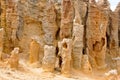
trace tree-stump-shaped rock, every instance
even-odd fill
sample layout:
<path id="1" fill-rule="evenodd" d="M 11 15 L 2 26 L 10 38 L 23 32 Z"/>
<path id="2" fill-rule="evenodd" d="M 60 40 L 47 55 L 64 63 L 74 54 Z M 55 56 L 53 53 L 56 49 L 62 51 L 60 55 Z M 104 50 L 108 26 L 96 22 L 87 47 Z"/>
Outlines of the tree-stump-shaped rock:
<path id="1" fill-rule="evenodd" d="M 35 63 L 37 63 L 39 60 L 40 47 L 40 44 L 35 40 L 33 38 L 30 44 L 29 57 L 29 62 L 30 64 Z"/>
<path id="2" fill-rule="evenodd" d="M 55 67 L 56 55 L 55 56 L 56 48 L 54 46 L 50 46 L 46 45 L 44 47 L 44 55 L 42 63 L 42 68 L 43 66 L 44 71 L 48 71 L 53 72 Z"/>

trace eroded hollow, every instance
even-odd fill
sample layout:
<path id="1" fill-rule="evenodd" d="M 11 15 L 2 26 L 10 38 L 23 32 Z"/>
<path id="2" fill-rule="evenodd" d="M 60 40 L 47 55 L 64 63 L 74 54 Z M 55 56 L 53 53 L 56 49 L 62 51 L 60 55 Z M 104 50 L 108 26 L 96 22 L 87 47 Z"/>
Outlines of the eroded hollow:
<path id="1" fill-rule="evenodd" d="M 67 43 L 63 43 L 63 48 L 67 48 Z"/>
<path id="2" fill-rule="evenodd" d="M 101 38 L 101 41 L 96 41 L 94 45 L 93 43 L 93 49 L 94 51 L 98 51 L 98 52 L 102 50 L 102 48 L 105 44 L 105 39 L 103 38 Z"/>

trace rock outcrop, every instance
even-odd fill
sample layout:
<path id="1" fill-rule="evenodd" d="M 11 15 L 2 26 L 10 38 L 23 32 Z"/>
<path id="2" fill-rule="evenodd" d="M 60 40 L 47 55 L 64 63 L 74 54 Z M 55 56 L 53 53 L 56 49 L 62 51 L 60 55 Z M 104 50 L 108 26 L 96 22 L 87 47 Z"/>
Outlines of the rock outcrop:
<path id="1" fill-rule="evenodd" d="M 10 66 L 11 67 L 9 68 L 18 69 L 19 63 L 19 48 L 14 48 L 14 49 L 11 53 L 11 55 L 9 59 L 8 58 L 8 62 Z"/>
<path id="2" fill-rule="evenodd" d="M 29 58 L 29 62 L 30 64 L 34 63 L 39 62 L 39 58 L 40 50 L 40 45 L 38 41 L 34 39 L 32 39 L 30 45 Z"/>
<path id="3" fill-rule="evenodd" d="M 55 67 L 56 57 L 55 53 L 56 51 L 55 52 L 56 48 L 54 46 L 50 46 L 46 45 L 44 47 L 44 55 L 42 63 L 42 68 L 43 66 L 44 71 L 53 72 Z"/>
<path id="4" fill-rule="evenodd" d="M 82 60 L 82 68 L 83 72 L 87 73 L 88 74 L 92 73 L 92 69 L 91 64 L 90 64 L 88 55 L 83 55 Z"/>
<path id="5" fill-rule="evenodd" d="M 11 68 L 17 68 L 19 64 L 19 60 L 18 53 L 22 53 L 19 55 L 23 55 L 22 60 L 25 56 L 25 60 L 28 61 L 32 65 L 36 64 L 43 69 L 48 72 L 60 71 L 63 75 L 68 76 L 75 70 L 80 71 L 80 70 L 86 73 L 91 73 L 98 70 L 99 71 L 98 69 L 104 69 L 107 67 L 110 69 L 117 69 L 119 65 L 116 65 L 120 62 L 117 60 L 113 60 L 120 56 L 120 2 L 118 5 L 115 11 L 110 10 L 110 4 L 108 0 L 98 0 L 96 3 L 96 0 L 0 0 L 1 5 L 0 12 L 1 25 L 0 26 L 0 60 L 4 62 L 7 59 L 9 59 L 9 64 Z M 19 47 L 19 49 L 17 48 L 15 47 Z M 57 62 L 57 67 L 56 65 Z"/>
<path id="6" fill-rule="evenodd" d="M 42 23 L 42 27 L 44 32 L 44 40 L 47 45 L 54 45 L 56 38 L 57 31 L 58 29 L 56 19 L 56 12 L 54 4 L 51 0 L 50 1 L 46 3 L 45 7 L 44 12 Z"/>
<path id="7" fill-rule="evenodd" d="M 62 1 L 61 6 L 62 6 L 61 11 L 61 20 L 60 33 L 60 39 L 66 38 L 70 38 L 72 35 L 73 22 L 74 16 L 74 9 L 72 0 L 62 0 L 61 3 Z"/>
<path id="8" fill-rule="evenodd" d="M 71 57 L 72 51 L 72 40 L 70 39 L 65 38 L 60 42 L 58 42 L 59 51 L 58 55 L 61 56 L 62 60 L 61 69 L 62 74 L 66 76 L 69 76 L 71 72 L 71 67 L 72 55 Z"/>
<path id="9" fill-rule="evenodd" d="M 107 45 L 106 38 L 106 34 L 108 22 L 108 18 L 106 14 L 100 9 L 99 8 L 95 3 L 94 6 L 92 2 L 90 5 L 89 3 L 88 16 L 87 23 L 87 27 L 86 31 L 87 29 L 86 35 L 87 41 L 87 45 L 89 53 L 88 55 L 89 55 L 90 62 L 92 65 L 92 67 L 97 68 L 95 67 L 100 68 L 105 68 L 106 66 L 105 60 L 106 48 L 106 43 Z"/>

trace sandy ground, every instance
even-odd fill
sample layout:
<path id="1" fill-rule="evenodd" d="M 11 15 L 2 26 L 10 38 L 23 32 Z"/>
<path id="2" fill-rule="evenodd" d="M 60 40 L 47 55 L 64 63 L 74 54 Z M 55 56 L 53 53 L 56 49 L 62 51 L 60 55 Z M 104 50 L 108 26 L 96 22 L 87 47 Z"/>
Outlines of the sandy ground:
<path id="1" fill-rule="evenodd" d="M 94 73 L 96 74 L 91 74 L 87 75 L 82 73 L 83 72 L 79 72 L 74 70 L 72 70 L 71 76 L 72 74 L 71 78 L 69 78 L 62 76 L 60 72 L 58 71 L 56 71 L 52 73 L 48 72 L 44 72 L 42 68 L 34 68 L 27 65 L 28 64 L 24 62 L 26 61 L 20 60 L 19 62 L 20 64 L 18 70 L 14 70 L 9 68 L 6 68 L 5 62 L 4 65 L 2 61 L 2 64 L 0 61 L 0 80 L 107 80 L 109 79 L 105 79 L 103 74 L 101 73 L 98 74 Z M 116 80 L 120 80 L 120 78 L 118 79 Z M 96 76 L 98 77 L 95 77 Z"/>

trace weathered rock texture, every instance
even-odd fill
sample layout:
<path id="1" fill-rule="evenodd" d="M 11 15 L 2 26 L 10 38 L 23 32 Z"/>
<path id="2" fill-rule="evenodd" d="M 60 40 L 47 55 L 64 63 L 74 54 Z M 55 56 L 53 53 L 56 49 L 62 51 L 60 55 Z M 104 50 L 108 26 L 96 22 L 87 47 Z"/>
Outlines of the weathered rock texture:
<path id="1" fill-rule="evenodd" d="M 108 23 L 108 18 L 106 14 L 101 10 L 99 9 L 95 3 L 94 4 L 92 3 L 90 4 L 89 5 L 88 15 L 87 24 L 87 31 L 86 35 L 87 39 L 87 45 L 89 53 L 90 62 L 92 65 L 92 67 L 98 67 L 100 68 L 105 67 L 106 63 L 105 62 L 106 46 L 107 42 L 106 41 L 106 31 Z"/>
<path id="2" fill-rule="evenodd" d="M 58 55 L 61 56 L 62 60 L 62 64 L 61 68 L 62 66 L 61 71 L 64 76 L 65 75 L 69 75 L 71 70 L 71 65 L 72 55 L 71 57 L 72 51 L 72 40 L 70 39 L 64 38 L 63 41 L 59 42 L 58 43 L 59 51 Z"/>
<path id="3" fill-rule="evenodd" d="M 50 2 L 48 2 L 46 3 L 44 11 L 44 15 L 42 16 L 44 16 L 42 22 L 42 26 L 44 33 L 44 37 L 45 43 L 49 45 L 53 45 L 55 42 L 56 38 L 56 34 L 58 29 L 56 21 L 56 12 L 54 4 L 51 0 Z"/>
<path id="4" fill-rule="evenodd" d="M 44 55 L 43 59 L 42 64 L 44 70 L 47 71 L 53 72 L 55 67 L 56 57 L 55 53 L 56 51 L 55 52 L 56 48 L 54 46 L 50 46 L 46 45 L 44 47 Z"/>
<path id="5" fill-rule="evenodd" d="M 118 16 L 115 18 L 118 18 L 118 39 L 119 51 L 118 50 L 119 54 L 120 57 L 120 55 L 120 1 L 115 10 L 115 14 Z"/>
<path id="6" fill-rule="evenodd" d="M 91 64 L 90 64 L 88 55 L 83 55 L 82 60 L 82 70 L 86 73 L 92 73 L 92 69 Z"/>
<path id="7" fill-rule="evenodd" d="M 29 63 L 32 63 L 30 64 L 38 62 L 39 60 L 40 48 L 40 44 L 36 41 L 38 40 L 32 39 L 30 45 L 29 58 Z"/>
<path id="8" fill-rule="evenodd" d="M 19 48 L 14 48 L 14 49 L 11 53 L 10 60 L 9 58 L 8 62 L 10 66 L 10 68 L 12 68 L 17 69 L 19 65 Z"/>
<path id="9" fill-rule="evenodd" d="M 0 49 L 1 53 L 3 49 L 3 37 L 4 31 L 2 27 L 0 30 Z"/>
<path id="10" fill-rule="evenodd" d="M 84 36 L 83 32 L 84 34 L 84 29 L 83 25 L 81 25 L 78 23 L 74 22 L 73 31 L 73 40 L 74 38 L 73 43 L 73 56 L 72 54 L 73 58 L 73 66 L 78 69 L 82 68 L 81 67 L 81 63 L 83 52 L 83 34 Z"/>
<path id="11" fill-rule="evenodd" d="M 101 6 L 101 8 L 105 13 L 106 11 L 107 17 L 108 15 L 108 19 L 107 34 L 106 33 L 107 41 L 107 46 L 108 52 L 106 57 L 106 61 L 107 60 L 111 59 L 111 61 L 109 62 L 111 62 L 109 66 L 113 68 L 117 67 L 116 66 L 116 62 L 112 60 L 113 57 L 114 58 L 118 56 L 118 49 L 119 45 L 118 40 L 118 24 L 119 26 L 118 20 L 117 13 L 111 11 L 110 8 L 110 2 L 109 4 L 108 0 L 102 0 L 104 1 L 99 1 L 98 4 L 100 8 Z M 111 58 L 109 58 L 110 56 Z"/>
<path id="12" fill-rule="evenodd" d="M 19 47 L 20 51 L 20 53 L 25 54 L 27 58 L 31 64 L 34 63 L 38 62 L 38 64 L 42 64 L 43 66 L 42 67 L 47 71 L 53 71 L 55 67 L 56 60 L 56 56 L 58 58 L 59 62 L 58 66 L 61 68 L 61 72 L 64 74 L 69 74 L 71 70 L 71 68 L 74 68 L 78 70 L 83 69 L 84 72 L 92 72 L 93 69 L 97 68 L 101 69 L 106 67 L 106 63 L 110 68 L 117 68 L 117 61 L 113 60 L 113 58 L 120 56 L 120 2 L 118 5 L 115 11 L 113 12 L 110 8 L 110 4 L 108 0 L 98 0 L 98 3 L 94 0 L 0 0 L 1 6 L 0 11 L 0 20 L 1 18 L 0 24 L 1 22 L 0 28 L 4 28 L 2 29 L 4 30 L 0 29 L 0 52 L 5 55 L 7 55 L 3 53 L 7 53 L 10 57 L 11 55 L 11 60 L 10 64 L 14 66 L 13 61 L 17 66 L 18 59 L 13 59 L 14 55 L 10 54 L 12 50 L 14 50 L 15 47 Z M 32 42 L 31 40 L 32 37 Z"/>
<path id="13" fill-rule="evenodd" d="M 62 11 L 61 9 L 61 20 L 60 33 L 60 39 L 66 38 L 70 38 L 72 35 L 73 19 L 74 17 L 74 10 L 72 0 L 62 0 L 62 4 L 61 2 L 62 9 L 61 7 Z"/>

